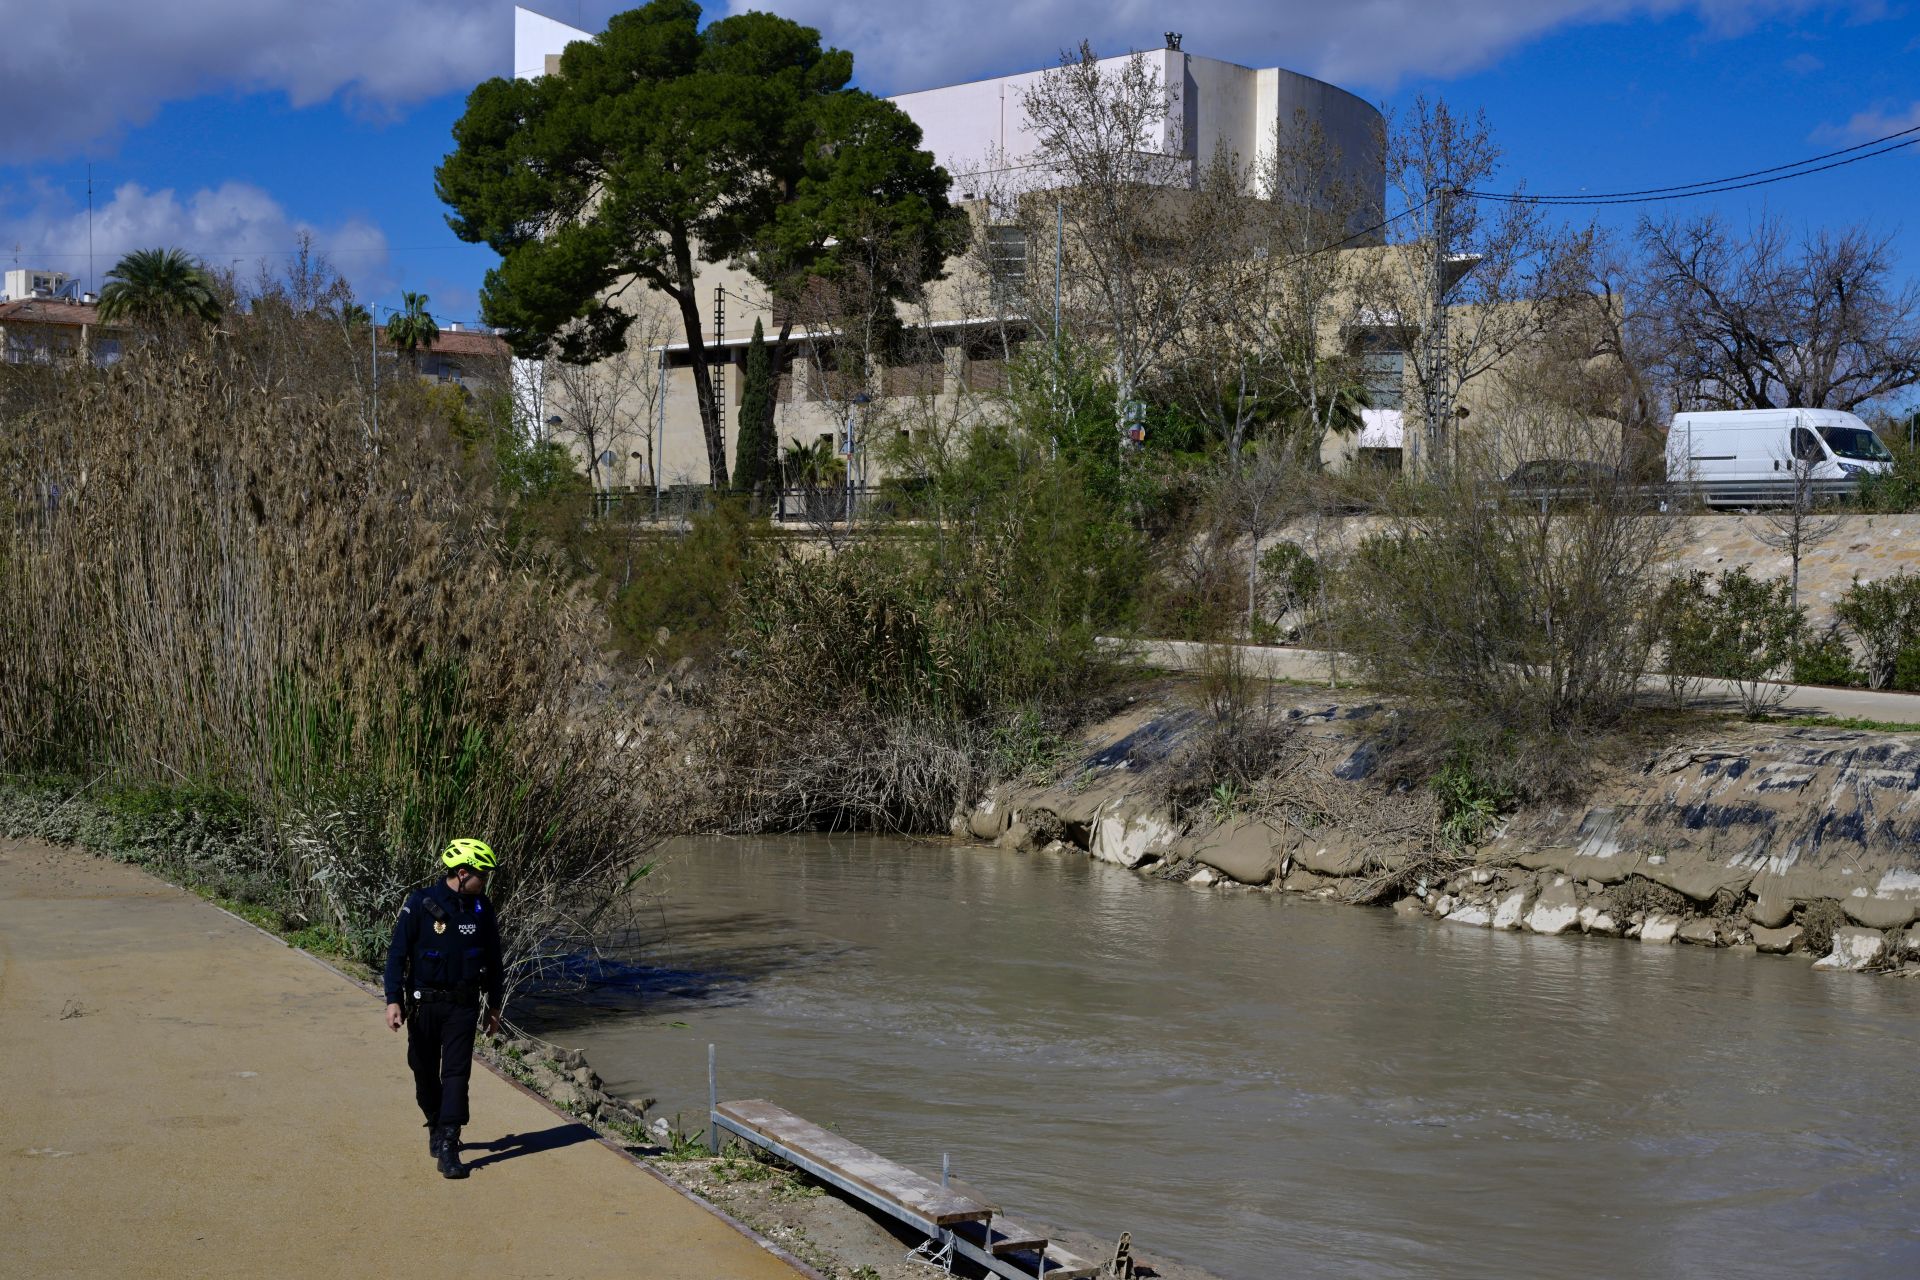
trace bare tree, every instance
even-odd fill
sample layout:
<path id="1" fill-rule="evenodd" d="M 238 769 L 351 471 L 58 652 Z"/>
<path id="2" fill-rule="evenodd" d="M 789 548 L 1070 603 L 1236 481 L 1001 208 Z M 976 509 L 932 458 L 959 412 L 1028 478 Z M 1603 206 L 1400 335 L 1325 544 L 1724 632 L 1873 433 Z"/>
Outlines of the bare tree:
<path id="1" fill-rule="evenodd" d="M 1085 42 L 1028 90 L 1021 105 L 1036 146 L 1026 169 L 1030 191 L 1023 205 L 1029 244 L 1055 229 L 1055 210 L 1063 215 L 1061 307 L 1077 334 L 1100 343 L 1107 351 L 1118 421 L 1143 385 L 1163 373 L 1198 302 L 1221 284 L 1244 192 L 1230 181 L 1238 166 L 1221 160 L 1202 168 L 1188 150 L 1177 107 L 1179 88 L 1165 84 L 1143 55 L 1135 54 L 1108 70 Z"/>
<path id="2" fill-rule="evenodd" d="M 671 317 L 663 307 L 644 297 L 628 331 L 629 345 L 625 351 L 588 366 L 557 360 L 547 362 L 542 387 L 542 408 L 560 420 L 554 434 L 559 441 L 576 447 L 593 488 L 598 492 L 614 486 L 617 476 L 639 470 L 641 480 L 652 480 L 656 427 L 663 389 L 659 349 L 671 333 Z M 632 454 L 646 460 L 645 468 L 637 469 L 623 465 Z"/>
<path id="3" fill-rule="evenodd" d="M 1658 317 L 1670 350 L 1673 376 L 1690 408 L 1807 407 L 1849 409 L 1920 383 L 1920 283 L 1896 284 L 1890 240 L 1857 225 L 1835 231 L 1824 229 L 1795 240 L 1779 218 L 1763 218 L 1742 238 L 1717 214 L 1688 221 L 1642 222 L 1639 229 Z"/>
<path id="4" fill-rule="evenodd" d="M 1488 198 L 1471 195 L 1495 183 L 1503 154 L 1483 112 L 1459 113 L 1444 101 L 1418 97 L 1405 113 L 1390 120 L 1384 149 L 1392 215 L 1390 241 L 1367 280 L 1368 304 L 1380 323 L 1398 329 L 1418 393 L 1421 430 L 1416 446 L 1427 464 L 1447 463 L 1457 448 L 1455 427 L 1466 388 L 1554 328 L 1585 293 L 1566 239 L 1550 231 L 1538 209 L 1521 194 Z"/>
<path id="5" fill-rule="evenodd" d="M 1826 542 L 1841 528 L 1844 522 L 1840 515 L 1820 510 L 1821 493 L 1815 475 L 1822 457 L 1804 451 L 1789 450 L 1774 461 L 1785 473 L 1787 482 L 1786 505 L 1764 509 L 1761 518 L 1763 527 L 1755 531 L 1755 536 L 1763 545 L 1788 555 L 1791 562 L 1790 606 L 1798 610 L 1801 563 L 1806 552 Z"/>

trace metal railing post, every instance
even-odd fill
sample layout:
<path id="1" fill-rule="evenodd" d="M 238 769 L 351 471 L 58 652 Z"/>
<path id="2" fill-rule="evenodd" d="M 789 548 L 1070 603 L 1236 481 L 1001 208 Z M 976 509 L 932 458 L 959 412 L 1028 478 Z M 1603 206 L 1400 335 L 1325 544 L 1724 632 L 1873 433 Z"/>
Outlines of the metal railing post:
<path id="1" fill-rule="evenodd" d="M 714 1044 L 710 1043 L 708 1059 L 709 1109 L 709 1144 L 711 1153 L 718 1155 L 720 1150 L 719 1132 L 716 1118 L 717 1102 L 716 1051 Z"/>

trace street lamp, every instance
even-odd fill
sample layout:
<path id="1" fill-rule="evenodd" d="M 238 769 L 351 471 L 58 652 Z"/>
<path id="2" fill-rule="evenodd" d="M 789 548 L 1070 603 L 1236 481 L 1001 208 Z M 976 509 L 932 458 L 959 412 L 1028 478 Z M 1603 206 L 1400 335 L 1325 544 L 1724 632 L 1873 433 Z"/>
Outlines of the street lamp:
<path id="1" fill-rule="evenodd" d="M 852 522 L 854 511 L 854 495 L 853 468 L 855 449 L 855 409 L 869 403 L 871 398 L 867 392 L 861 390 L 851 399 L 846 419 L 846 428 L 843 452 L 845 459 L 845 498 L 843 517 L 848 524 Z"/>

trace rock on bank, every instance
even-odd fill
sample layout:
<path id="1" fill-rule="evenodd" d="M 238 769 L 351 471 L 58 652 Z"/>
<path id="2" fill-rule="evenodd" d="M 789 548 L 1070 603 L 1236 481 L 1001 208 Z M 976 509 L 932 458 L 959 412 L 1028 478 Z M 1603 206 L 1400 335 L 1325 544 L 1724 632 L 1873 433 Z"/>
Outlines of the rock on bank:
<path id="1" fill-rule="evenodd" d="M 1372 699 L 1284 686 L 1267 724 L 1277 764 L 1250 792 L 1208 794 L 1204 776 L 1212 729 L 1172 683 L 1152 686 L 1086 736 L 1073 763 L 1045 782 L 1007 783 L 954 817 L 954 834 L 1021 850 L 1060 845 L 1144 873 L 1204 886 L 1304 893 L 1362 903 L 1394 903 L 1396 909 L 1470 927 L 1636 939 L 1643 944 L 1751 947 L 1764 953 L 1816 955 L 1822 968 L 1895 969 L 1920 957 L 1920 737 L 1828 728 L 1714 724 L 1617 767 L 1581 805 L 1527 808 L 1508 817 L 1493 838 L 1467 856 L 1448 856 L 1437 847 L 1435 802 L 1428 788 L 1393 769 L 1391 726 L 1399 712 Z"/>

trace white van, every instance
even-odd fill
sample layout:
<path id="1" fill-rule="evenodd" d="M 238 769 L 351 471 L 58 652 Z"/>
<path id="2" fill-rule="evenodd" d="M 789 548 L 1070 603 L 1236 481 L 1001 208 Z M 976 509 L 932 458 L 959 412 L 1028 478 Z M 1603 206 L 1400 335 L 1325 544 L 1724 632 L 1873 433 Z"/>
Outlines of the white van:
<path id="1" fill-rule="evenodd" d="M 1666 440 L 1666 467 L 1669 483 L 1692 485 L 1709 503 L 1738 503 L 1791 497 L 1796 463 L 1807 463 L 1807 475 L 1825 492 L 1842 493 L 1855 488 L 1860 476 L 1891 470 L 1892 456 L 1870 427 L 1850 412 L 1823 409 L 1766 409 L 1676 414 Z"/>

